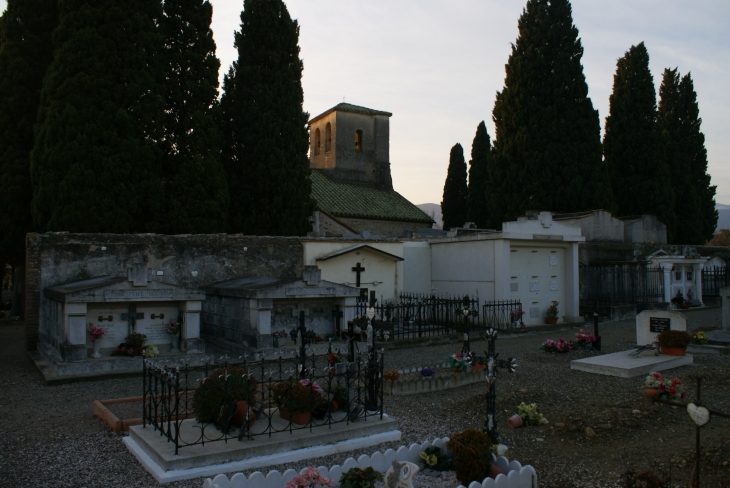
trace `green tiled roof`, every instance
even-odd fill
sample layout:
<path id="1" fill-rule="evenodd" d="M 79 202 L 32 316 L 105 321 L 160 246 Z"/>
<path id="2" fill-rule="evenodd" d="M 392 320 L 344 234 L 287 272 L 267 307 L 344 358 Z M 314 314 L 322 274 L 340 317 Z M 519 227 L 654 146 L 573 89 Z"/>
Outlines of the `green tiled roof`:
<path id="1" fill-rule="evenodd" d="M 318 115 L 310 120 L 309 124 L 334 111 L 338 111 L 356 113 L 366 115 L 381 115 L 391 117 L 392 113 L 384 111 L 376 110 L 343 102 L 338 104 L 334 107 Z"/>
<path id="2" fill-rule="evenodd" d="M 312 170 L 311 174 L 312 188 L 312 195 L 317 201 L 320 209 L 336 217 L 348 217 L 415 222 L 422 222 L 426 225 L 430 225 L 433 219 L 394 190 L 381 189 L 355 184 L 336 182 L 329 178 L 319 170 Z"/>

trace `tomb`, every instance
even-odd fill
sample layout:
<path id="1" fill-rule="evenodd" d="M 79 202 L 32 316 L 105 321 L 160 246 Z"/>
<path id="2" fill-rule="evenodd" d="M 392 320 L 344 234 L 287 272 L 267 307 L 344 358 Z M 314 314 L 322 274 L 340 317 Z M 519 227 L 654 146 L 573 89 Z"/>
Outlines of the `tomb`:
<path id="1" fill-rule="evenodd" d="M 298 319 L 300 312 L 305 314 L 305 327 L 324 338 L 354 318 L 356 301 L 361 292 L 358 288 L 322 280 L 320 269 L 315 266 L 305 266 L 301 279 L 285 279 L 269 276 L 248 276 L 211 284 L 203 287 L 207 297 L 203 305 L 202 330 L 205 340 L 225 349 L 237 352 L 273 347 L 272 333 L 283 330 L 287 332 L 299 325 Z"/>
<path id="2" fill-rule="evenodd" d="M 709 258 L 699 256 L 683 255 L 670 255 L 666 251 L 660 250 L 648 256 L 649 266 L 660 267 L 663 271 L 663 279 L 664 301 L 669 302 L 679 295 L 694 306 L 702 306 L 702 271 Z"/>

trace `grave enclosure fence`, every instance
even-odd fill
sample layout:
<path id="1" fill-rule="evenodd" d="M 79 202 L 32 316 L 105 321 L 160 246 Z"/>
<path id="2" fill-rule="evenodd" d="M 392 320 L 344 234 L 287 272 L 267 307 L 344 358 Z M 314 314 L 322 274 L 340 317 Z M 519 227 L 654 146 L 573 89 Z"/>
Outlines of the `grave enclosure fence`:
<path id="1" fill-rule="evenodd" d="M 296 430 L 326 429 L 337 423 L 349 423 L 372 417 L 383 418 L 383 352 L 361 353 L 351 362 L 347 362 L 347 354 L 331 347 L 327 354 L 308 353 L 303 361 L 297 353 L 286 357 L 278 352 L 272 357 L 249 361 L 245 358 L 217 365 L 211 359 L 201 366 L 191 366 L 184 360 L 176 364 L 145 358 L 143 369 L 143 428 L 152 427 L 174 445 L 176 454 L 184 447 L 222 441 L 255 441 L 257 436 L 285 435 Z"/>
<path id="2" fill-rule="evenodd" d="M 380 300 L 373 308 L 374 312 L 373 324 L 381 340 L 387 334 L 389 339 L 394 341 L 445 335 L 456 333 L 483 333 L 490 328 L 505 330 L 514 326 L 516 320 L 522 317 L 522 303 L 518 300 L 486 301 L 481 305 L 478 298 L 466 297 L 448 297 L 422 294 L 402 293 L 398 302 Z M 357 301 L 354 315 L 362 322 L 360 325 L 363 330 L 366 325 L 366 314 L 369 304 L 365 301 Z"/>
<path id="3" fill-rule="evenodd" d="M 616 266 L 584 266 L 580 268 L 580 305 L 582 310 L 593 312 L 595 307 L 604 308 L 614 305 L 634 305 L 640 303 L 662 302 L 664 298 L 664 271 L 659 267 L 650 267 L 639 265 L 618 265 Z"/>
<path id="4" fill-rule="evenodd" d="M 702 293 L 703 297 L 707 296 L 714 297 L 719 297 L 721 288 L 730 286 L 730 268 L 726 266 L 714 266 L 705 268 L 702 271 Z"/>

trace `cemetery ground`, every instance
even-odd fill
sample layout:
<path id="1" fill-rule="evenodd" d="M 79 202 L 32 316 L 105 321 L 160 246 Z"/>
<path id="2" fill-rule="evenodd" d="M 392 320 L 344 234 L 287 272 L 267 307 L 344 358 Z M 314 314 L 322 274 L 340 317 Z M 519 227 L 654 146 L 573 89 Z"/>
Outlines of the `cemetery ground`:
<path id="1" fill-rule="evenodd" d="M 496 385 L 499 441 L 509 446 L 509 457 L 536 468 L 540 488 L 622 487 L 621 475 L 629 469 L 671 473 L 674 486 L 686 487 L 693 467 L 695 430 L 684 409 L 645 402 L 641 388 L 645 377 L 619 378 L 570 370 L 570 360 L 597 354 L 581 350 L 562 354 L 541 353 L 540 345 L 545 338 L 572 338 L 579 328 L 565 328 L 521 334 L 500 334 L 495 346 L 501 357 L 517 356 L 518 367 L 516 373 L 499 372 Z M 3 320 L 0 324 L 0 486 L 57 487 L 136 487 L 159 486 L 122 444 L 122 434 L 114 433 L 92 413 L 92 401 L 141 395 L 141 376 L 92 380 L 47 386 L 24 350 L 24 323 Z M 381 449 L 450 435 L 468 428 L 482 429 L 486 413 L 485 382 L 445 391 L 385 398 L 387 413 L 396 419 L 404 436 L 400 442 L 381 445 Z M 730 413 L 730 356 L 695 354 L 694 364 L 668 372 L 685 380 L 689 402 L 695 397 L 695 375 L 703 375 L 702 397 L 705 404 L 717 411 Z M 730 487 L 730 419 L 715 417 L 702 430 L 702 486 L 710 488 Z M 425 346 L 386 351 L 386 368 L 421 367 L 444 362 L 448 355 L 461 350 L 461 341 L 450 345 Z M 604 354 L 629 349 L 635 340 L 634 320 L 601 324 Z M 521 402 L 535 403 L 549 421 L 547 425 L 510 430 L 505 422 Z M 689 332 L 720 325 L 720 308 L 687 312 Z M 376 449 L 372 448 L 276 467 L 281 471 L 290 467 L 299 469 L 309 464 L 328 466 Z M 170 483 L 170 487 L 201 487 L 202 479 Z M 483 355 L 485 341 L 472 341 L 472 349 Z M 428 486 L 440 486 L 436 478 Z"/>

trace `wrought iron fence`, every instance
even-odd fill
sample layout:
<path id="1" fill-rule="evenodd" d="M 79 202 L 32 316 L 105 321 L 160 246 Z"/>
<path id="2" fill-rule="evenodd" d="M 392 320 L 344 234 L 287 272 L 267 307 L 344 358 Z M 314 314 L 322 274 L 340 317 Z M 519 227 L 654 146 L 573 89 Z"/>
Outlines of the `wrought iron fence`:
<path id="1" fill-rule="evenodd" d="M 660 302 L 664 301 L 663 282 L 663 270 L 659 267 L 650 267 L 639 265 L 621 265 L 619 266 L 585 266 L 580 269 L 580 300 L 585 303 L 590 303 L 610 297 L 613 304 L 633 304 L 645 302 Z"/>
<path id="2" fill-rule="evenodd" d="M 704 268 L 702 272 L 702 295 L 715 297 L 720 296 L 719 293 L 721 288 L 730 286 L 730 270 L 725 266 L 715 266 L 713 267 Z"/>
<path id="3" fill-rule="evenodd" d="M 145 359 L 143 363 L 143 426 L 151 426 L 175 445 L 175 455 L 184 447 L 221 441 L 253 439 L 257 436 L 283 435 L 298 430 L 327 428 L 333 424 L 353 422 L 358 419 L 376 416 L 383 418 L 383 352 L 357 354 L 352 362 L 348 362 L 346 353 L 330 347 L 327 354 L 306 354 L 304 360 L 296 353 L 287 358 L 280 354 L 274 359 L 243 360 L 217 366 L 207 362 L 202 366 L 189 366 L 186 362 L 173 366 L 159 360 Z"/>
<path id="4" fill-rule="evenodd" d="M 479 299 L 470 297 L 452 297 L 407 293 L 399 295 L 399 302 L 381 301 L 373 306 L 373 325 L 378 331 L 379 338 L 387 335 L 394 340 L 400 340 L 467 332 L 484 332 L 487 328 L 506 329 L 522 318 L 522 308 L 520 300 L 488 301 L 480 305 Z M 356 325 L 364 330 L 367 324 L 367 310 L 369 306 L 366 301 L 358 301 L 355 308 Z"/>

